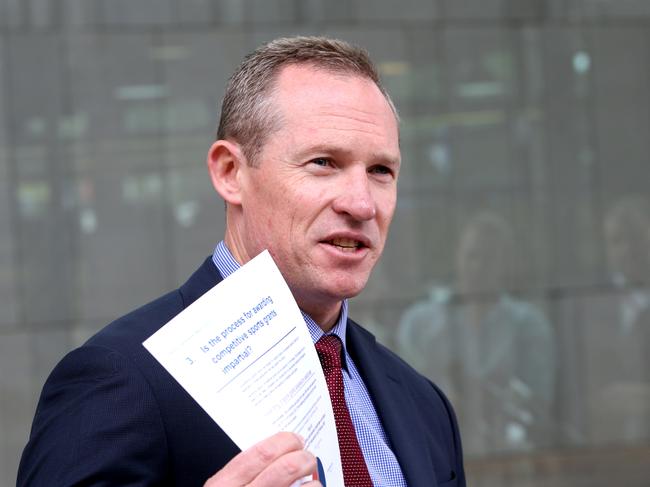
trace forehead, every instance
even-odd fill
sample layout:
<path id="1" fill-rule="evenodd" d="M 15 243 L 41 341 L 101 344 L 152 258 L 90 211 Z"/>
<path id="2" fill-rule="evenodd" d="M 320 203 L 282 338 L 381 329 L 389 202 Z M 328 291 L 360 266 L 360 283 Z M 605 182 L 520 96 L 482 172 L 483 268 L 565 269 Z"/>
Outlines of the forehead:
<path id="1" fill-rule="evenodd" d="M 374 82 L 367 78 L 353 74 L 337 72 L 312 65 L 299 64 L 287 66 L 281 69 L 277 76 L 272 95 L 273 104 L 280 109 L 282 119 L 286 122 L 300 122 L 303 127 L 313 123 L 325 128 L 329 126 L 341 129 L 351 128 L 373 132 L 383 129 L 385 138 L 398 138 L 398 123 L 396 115 L 386 98 Z"/>
<path id="2" fill-rule="evenodd" d="M 310 65 L 290 65 L 281 69 L 276 80 L 273 98 L 283 109 L 284 115 L 289 116 L 294 113 L 334 110 L 338 108 L 348 110 L 362 119 L 373 117 L 391 122 L 397 127 L 397 120 L 390 105 L 376 84 L 370 79 L 352 74 L 338 72 Z"/>

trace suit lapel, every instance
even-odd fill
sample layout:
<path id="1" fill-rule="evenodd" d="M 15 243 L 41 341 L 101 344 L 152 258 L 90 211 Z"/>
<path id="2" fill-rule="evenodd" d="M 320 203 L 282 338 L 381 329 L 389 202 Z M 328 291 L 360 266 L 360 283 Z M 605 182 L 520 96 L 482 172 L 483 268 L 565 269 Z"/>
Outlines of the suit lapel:
<path id="1" fill-rule="evenodd" d="M 206 258 L 203 263 L 179 289 L 183 300 L 184 307 L 187 307 L 213 287 L 220 282 L 222 278 L 211 256 Z"/>
<path id="2" fill-rule="evenodd" d="M 412 396 L 398 373 L 384 363 L 374 337 L 350 320 L 348 320 L 346 345 L 366 385 L 393 450 L 397 458 L 409 487 L 431 487 L 437 485 L 433 466 L 421 425 L 416 421 L 417 415 Z"/>

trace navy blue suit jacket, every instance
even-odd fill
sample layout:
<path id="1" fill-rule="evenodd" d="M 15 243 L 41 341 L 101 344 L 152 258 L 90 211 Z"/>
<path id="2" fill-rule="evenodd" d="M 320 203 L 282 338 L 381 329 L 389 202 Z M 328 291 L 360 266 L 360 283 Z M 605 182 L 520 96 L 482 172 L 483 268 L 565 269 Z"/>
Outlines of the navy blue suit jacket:
<path id="1" fill-rule="evenodd" d="M 106 327 L 82 346 L 68 354 L 56 367 L 45 384 L 37 409 L 29 441 L 23 453 L 18 474 L 18 486 L 118 485 L 123 486 L 200 486 L 240 451 L 232 441 L 144 348 L 142 342 L 222 279 L 209 257 L 182 287 L 119 319 Z M 362 375 L 409 486 L 414 487 L 465 486 L 458 428 L 451 406 L 437 387 L 376 341 L 372 335 L 350 320 L 347 327 L 348 350 Z"/>

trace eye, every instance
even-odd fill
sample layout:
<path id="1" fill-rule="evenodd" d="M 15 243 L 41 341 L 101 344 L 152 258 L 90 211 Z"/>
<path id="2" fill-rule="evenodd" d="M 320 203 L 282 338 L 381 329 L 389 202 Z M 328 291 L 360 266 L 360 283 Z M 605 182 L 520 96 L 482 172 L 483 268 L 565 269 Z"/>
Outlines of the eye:
<path id="1" fill-rule="evenodd" d="M 383 165 L 375 165 L 377 166 L 372 166 L 369 170 L 370 173 L 381 175 L 391 175 L 393 174 L 393 170 L 387 166 Z"/>
<path id="2" fill-rule="evenodd" d="M 313 164 L 323 167 L 326 167 L 331 165 L 331 160 L 327 158 L 321 157 L 313 159 L 310 162 Z"/>

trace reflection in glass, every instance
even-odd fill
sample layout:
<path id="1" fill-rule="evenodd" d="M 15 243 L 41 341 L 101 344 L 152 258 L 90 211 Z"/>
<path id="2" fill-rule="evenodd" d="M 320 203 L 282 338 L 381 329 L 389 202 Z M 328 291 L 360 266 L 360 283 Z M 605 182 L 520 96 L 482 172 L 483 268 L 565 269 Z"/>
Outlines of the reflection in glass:
<path id="1" fill-rule="evenodd" d="M 413 304 L 403 315 L 398 333 L 398 341 L 401 353 L 441 387 L 450 397 L 458 413 L 465 450 L 470 456 L 509 450 L 526 450 L 547 442 L 552 431 L 550 408 L 554 396 L 555 362 L 554 338 L 551 326 L 540 310 L 509 292 L 515 243 L 511 227 L 503 218 L 493 212 L 483 211 L 474 216 L 462 231 L 456 259 L 457 276 L 455 287 L 432 286 L 427 300 Z"/>
<path id="2" fill-rule="evenodd" d="M 40 180 L 35 181 L 28 181 L 22 182 L 18 187 L 17 195 L 18 199 L 20 215 L 26 220 L 41 218 L 45 217 L 51 204 L 52 194 L 51 188 L 46 181 Z"/>
<path id="3" fill-rule="evenodd" d="M 620 288 L 647 287 L 650 283 L 650 243 L 648 233 L 650 226 L 650 208 L 646 199 L 640 196 L 632 195 L 624 198 L 612 205 L 605 215 L 604 230 L 608 265 L 614 284 Z M 646 306 L 650 306 L 648 302 Z"/>
<path id="4" fill-rule="evenodd" d="M 583 336 L 586 346 L 586 357 L 585 378 L 589 408 L 588 436 L 593 443 L 625 442 L 638 442 L 650 438 L 650 286 L 650 209 L 646 200 L 639 196 L 627 196 L 613 204 L 606 213 L 604 220 L 605 247 L 611 286 L 603 296 L 588 302 L 584 309 Z"/>

